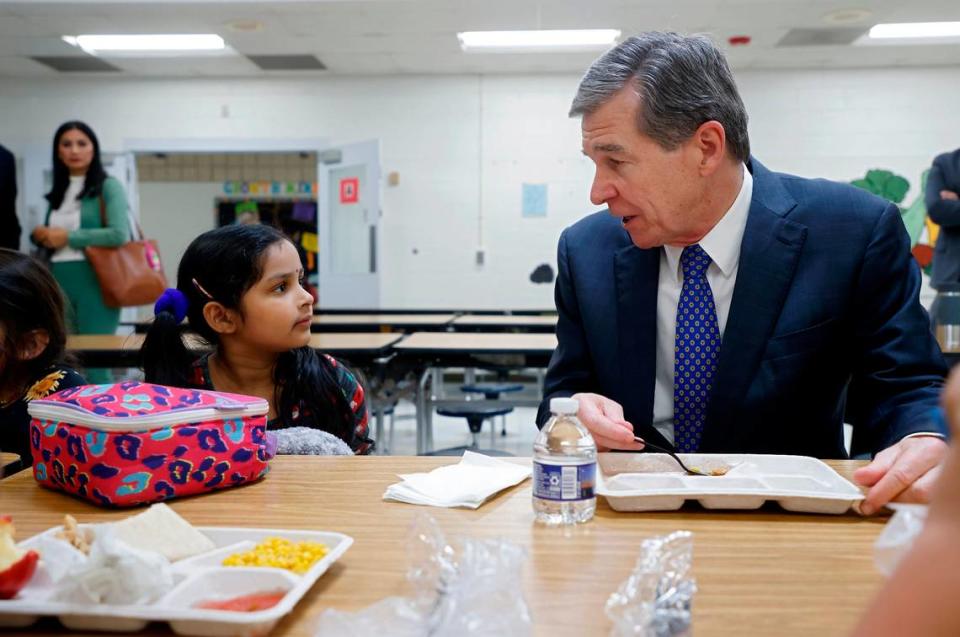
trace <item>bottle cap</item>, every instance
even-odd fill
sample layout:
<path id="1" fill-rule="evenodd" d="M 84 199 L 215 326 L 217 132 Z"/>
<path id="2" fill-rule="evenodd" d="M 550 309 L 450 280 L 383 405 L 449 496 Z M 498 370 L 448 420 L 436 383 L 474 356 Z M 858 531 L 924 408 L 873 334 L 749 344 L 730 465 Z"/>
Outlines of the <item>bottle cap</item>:
<path id="1" fill-rule="evenodd" d="M 573 398 L 565 398 L 559 397 L 550 399 L 550 409 L 552 413 L 559 414 L 576 414 L 579 408 L 579 404 L 577 400 Z"/>

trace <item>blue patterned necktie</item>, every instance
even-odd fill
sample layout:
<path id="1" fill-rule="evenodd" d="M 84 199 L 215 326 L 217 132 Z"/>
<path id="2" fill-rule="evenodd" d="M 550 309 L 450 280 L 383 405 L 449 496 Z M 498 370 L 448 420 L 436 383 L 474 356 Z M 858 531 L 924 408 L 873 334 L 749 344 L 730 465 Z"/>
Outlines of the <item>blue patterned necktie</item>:
<path id="1" fill-rule="evenodd" d="M 698 244 L 685 247 L 680 260 L 683 273 L 683 284 L 676 315 L 674 402 L 675 447 L 682 452 L 694 452 L 698 449 L 706 417 L 709 396 L 714 382 L 720 346 L 719 328 L 713 295 L 705 274 L 712 260 Z"/>

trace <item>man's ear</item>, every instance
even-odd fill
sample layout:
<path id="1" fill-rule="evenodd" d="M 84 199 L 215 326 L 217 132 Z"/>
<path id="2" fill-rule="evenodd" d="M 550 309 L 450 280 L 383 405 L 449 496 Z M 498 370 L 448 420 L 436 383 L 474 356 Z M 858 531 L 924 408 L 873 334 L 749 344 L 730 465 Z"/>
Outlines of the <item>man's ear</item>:
<path id="1" fill-rule="evenodd" d="M 700 156 L 699 169 L 702 176 L 712 175 L 728 158 L 726 150 L 726 137 L 723 125 L 713 119 L 700 125 L 693 135 L 693 139 Z"/>
<path id="2" fill-rule="evenodd" d="M 203 316 L 207 323 L 213 330 L 219 334 L 230 334 L 236 332 L 240 326 L 240 318 L 237 312 L 229 309 L 214 300 L 205 304 L 203 310 Z"/>
<path id="3" fill-rule="evenodd" d="M 45 350 L 49 344 L 50 340 L 49 333 L 43 329 L 35 329 L 26 333 L 21 337 L 18 348 L 18 358 L 23 361 L 32 360 L 40 356 Z"/>

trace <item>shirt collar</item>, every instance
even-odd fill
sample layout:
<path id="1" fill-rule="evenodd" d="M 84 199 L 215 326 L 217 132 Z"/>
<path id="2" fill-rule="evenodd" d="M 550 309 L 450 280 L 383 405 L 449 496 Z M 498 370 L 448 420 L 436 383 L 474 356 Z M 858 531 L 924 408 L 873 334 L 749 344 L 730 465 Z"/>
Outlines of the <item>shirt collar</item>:
<path id="1" fill-rule="evenodd" d="M 743 179 L 739 193 L 731 206 L 712 229 L 699 241 L 700 245 L 725 277 L 731 276 L 738 264 L 740 248 L 752 199 L 753 178 L 749 170 L 742 166 Z M 680 258 L 684 247 L 663 245 L 669 270 L 678 281 L 683 280 L 680 271 Z"/>

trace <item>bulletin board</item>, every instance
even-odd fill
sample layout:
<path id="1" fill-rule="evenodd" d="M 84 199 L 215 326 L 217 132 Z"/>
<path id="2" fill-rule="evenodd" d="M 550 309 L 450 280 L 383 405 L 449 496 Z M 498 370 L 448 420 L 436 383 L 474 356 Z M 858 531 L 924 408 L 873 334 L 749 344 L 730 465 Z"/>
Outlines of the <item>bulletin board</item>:
<path id="1" fill-rule="evenodd" d="M 318 284 L 318 238 L 317 203 L 315 199 L 303 198 L 218 198 L 215 202 L 215 219 L 217 227 L 241 223 L 262 223 L 275 227 L 290 237 L 300 253 L 308 283 L 314 287 Z"/>

